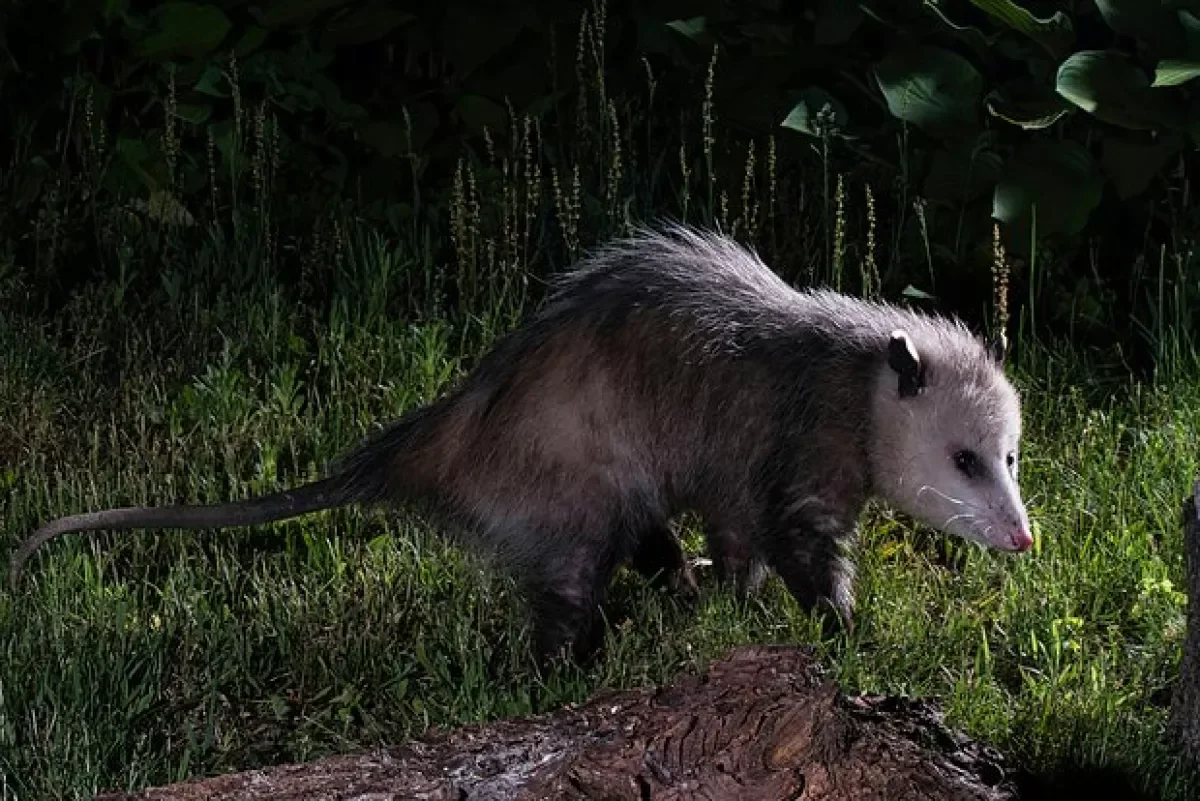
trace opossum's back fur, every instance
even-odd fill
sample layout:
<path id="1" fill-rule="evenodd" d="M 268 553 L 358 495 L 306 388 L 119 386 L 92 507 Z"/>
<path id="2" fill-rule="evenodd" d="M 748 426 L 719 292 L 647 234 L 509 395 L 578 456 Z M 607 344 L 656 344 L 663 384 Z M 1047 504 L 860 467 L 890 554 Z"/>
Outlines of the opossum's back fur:
<path id="1" fill-rule="evenodd" d="M 755 499 L 783 469 L 843 478 L 837 490 L 857 497 L 870 492 L 871 396 L 891 330 L 906 329 L 931 372 L 966 388 L 991 386 L 997 369 L 982 346 L 961 324 L 829 292 L 793 290 L 751 252 L 726 237 L 680 227 L 646 230 L 601 248 L 558 281 L 539 314 L 496 346 L 459 388 L 432 405 L 413 413 L 353 453 L 342 464 L 358 498 L 371 501 L 422 499 L 429 501 L 518 565 L 567 570 L 580 539 L 607 539 L 626 552 L 643 527 L 660 523 L 682 508 L 696 509 L 714 525 L 751 526 Z"/>

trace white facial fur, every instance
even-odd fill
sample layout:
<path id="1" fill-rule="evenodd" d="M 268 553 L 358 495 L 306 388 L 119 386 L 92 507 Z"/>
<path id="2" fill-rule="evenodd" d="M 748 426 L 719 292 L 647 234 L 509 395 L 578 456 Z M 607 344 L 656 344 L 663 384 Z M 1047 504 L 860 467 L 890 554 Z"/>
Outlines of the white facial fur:
<path id="1" fill-rule="evenodd" d="M 1032 545 L 1028 519 L 1017 481 L 1022 412 L 1017 394 L 997 366 L 989 363 L 974 344 L 964 353 L 961 342 L 922 341 L 905 334 L 909 353 L 916 353 L 925 369 L 925 382 L 918 394 L 904 396 L 896 369 L 884 362 L 878 374 L 872 401 L 876 448 L 871 451 L 876 493 L 902 511 L 939 530 L 998 550 L 1025 551 Z"/>

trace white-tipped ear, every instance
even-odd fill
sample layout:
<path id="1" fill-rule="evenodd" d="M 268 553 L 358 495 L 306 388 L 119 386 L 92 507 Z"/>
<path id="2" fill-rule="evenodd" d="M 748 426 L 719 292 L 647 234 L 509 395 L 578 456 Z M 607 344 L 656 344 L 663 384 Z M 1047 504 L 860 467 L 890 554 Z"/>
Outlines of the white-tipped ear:
<path id="1" fill-rule="evenodd" d="M 911 337 L 902 329 L 891 331 L 888 347 L 888 365 L 898 375 L 898 392 L 901 398 L 910 398 L 919 394 L 925 389 L 925 367 Z"/>

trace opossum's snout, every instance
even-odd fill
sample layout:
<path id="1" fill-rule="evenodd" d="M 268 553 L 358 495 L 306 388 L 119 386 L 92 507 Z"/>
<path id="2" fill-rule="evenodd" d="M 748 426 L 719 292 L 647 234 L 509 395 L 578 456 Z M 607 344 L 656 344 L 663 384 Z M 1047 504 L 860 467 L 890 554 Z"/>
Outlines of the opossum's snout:
<path id="1" fill-rule="evenodd" d="M 1026 528 L 1021 528 L 1016 530 L 1010 535 L 1013 549 L 1018 552 L 1023 552 L 1029 549 L 1033 544 L 1033 537 Z"/>
<path id="2" fill-rule="evenodd" d="M 1027 516 L 1018 498 L 1016 510 L 1005 515 L 996 515 L 997 522 L 988 522 L 988 515 L 983 515 L 979 523 L 983 523 L 982 530 L 977 532 L 975 536 L 966 535 L 968 539 L 974 539 L 986 546 L 998 550 L 1022 553 L 1031 549 L 1034 543 Z"/>
<path id="3" fill-rule="evenodd" d="M 1035 541 L 1029 531 L 1027 526 L 1018 526 L 1005 529 L 999 532 L 999 536 L 982 541 L 984 545 L 995 548 L 998 550 L 1022 553 L 1029 550 Z"/>

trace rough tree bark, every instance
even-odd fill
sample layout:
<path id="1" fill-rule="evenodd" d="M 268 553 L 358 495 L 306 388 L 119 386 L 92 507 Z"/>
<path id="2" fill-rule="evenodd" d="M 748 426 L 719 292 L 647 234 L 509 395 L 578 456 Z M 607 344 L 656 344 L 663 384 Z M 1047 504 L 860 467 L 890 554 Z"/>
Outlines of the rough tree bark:
<path id="1" fill-rule="evenodd" d="M 1171 722 L 1185 755 L 1200 766 L 1200 479 L 1193 484 L 1193 494 L 1183 503 L 1183 529 L 1186 569 L 1187 621 L 1178 681 L 1171 694 Z"/>
<path id="2" fill-rule="evenodd" d="M 230 801 L 314 799 L 403 799 L 415 801 L 654 800 L 807 801 L 896 801 L 915 800 L 995 801 L 1018 798 L 1012 775 L 998 752 L 945 728 L 938 708 L 929 702 L 873 697 L 847 698 L 823 678 L 809 650 L 795 647 L 746 647 L 713 664 L 704 676 L 688 676 L 663 689 L 609 692 L 579 707 L 548 715 L 498 722 L 432 735 L 395 748 L 200 780 L 136 793 L 99 795 L 104 801 Z"/>

